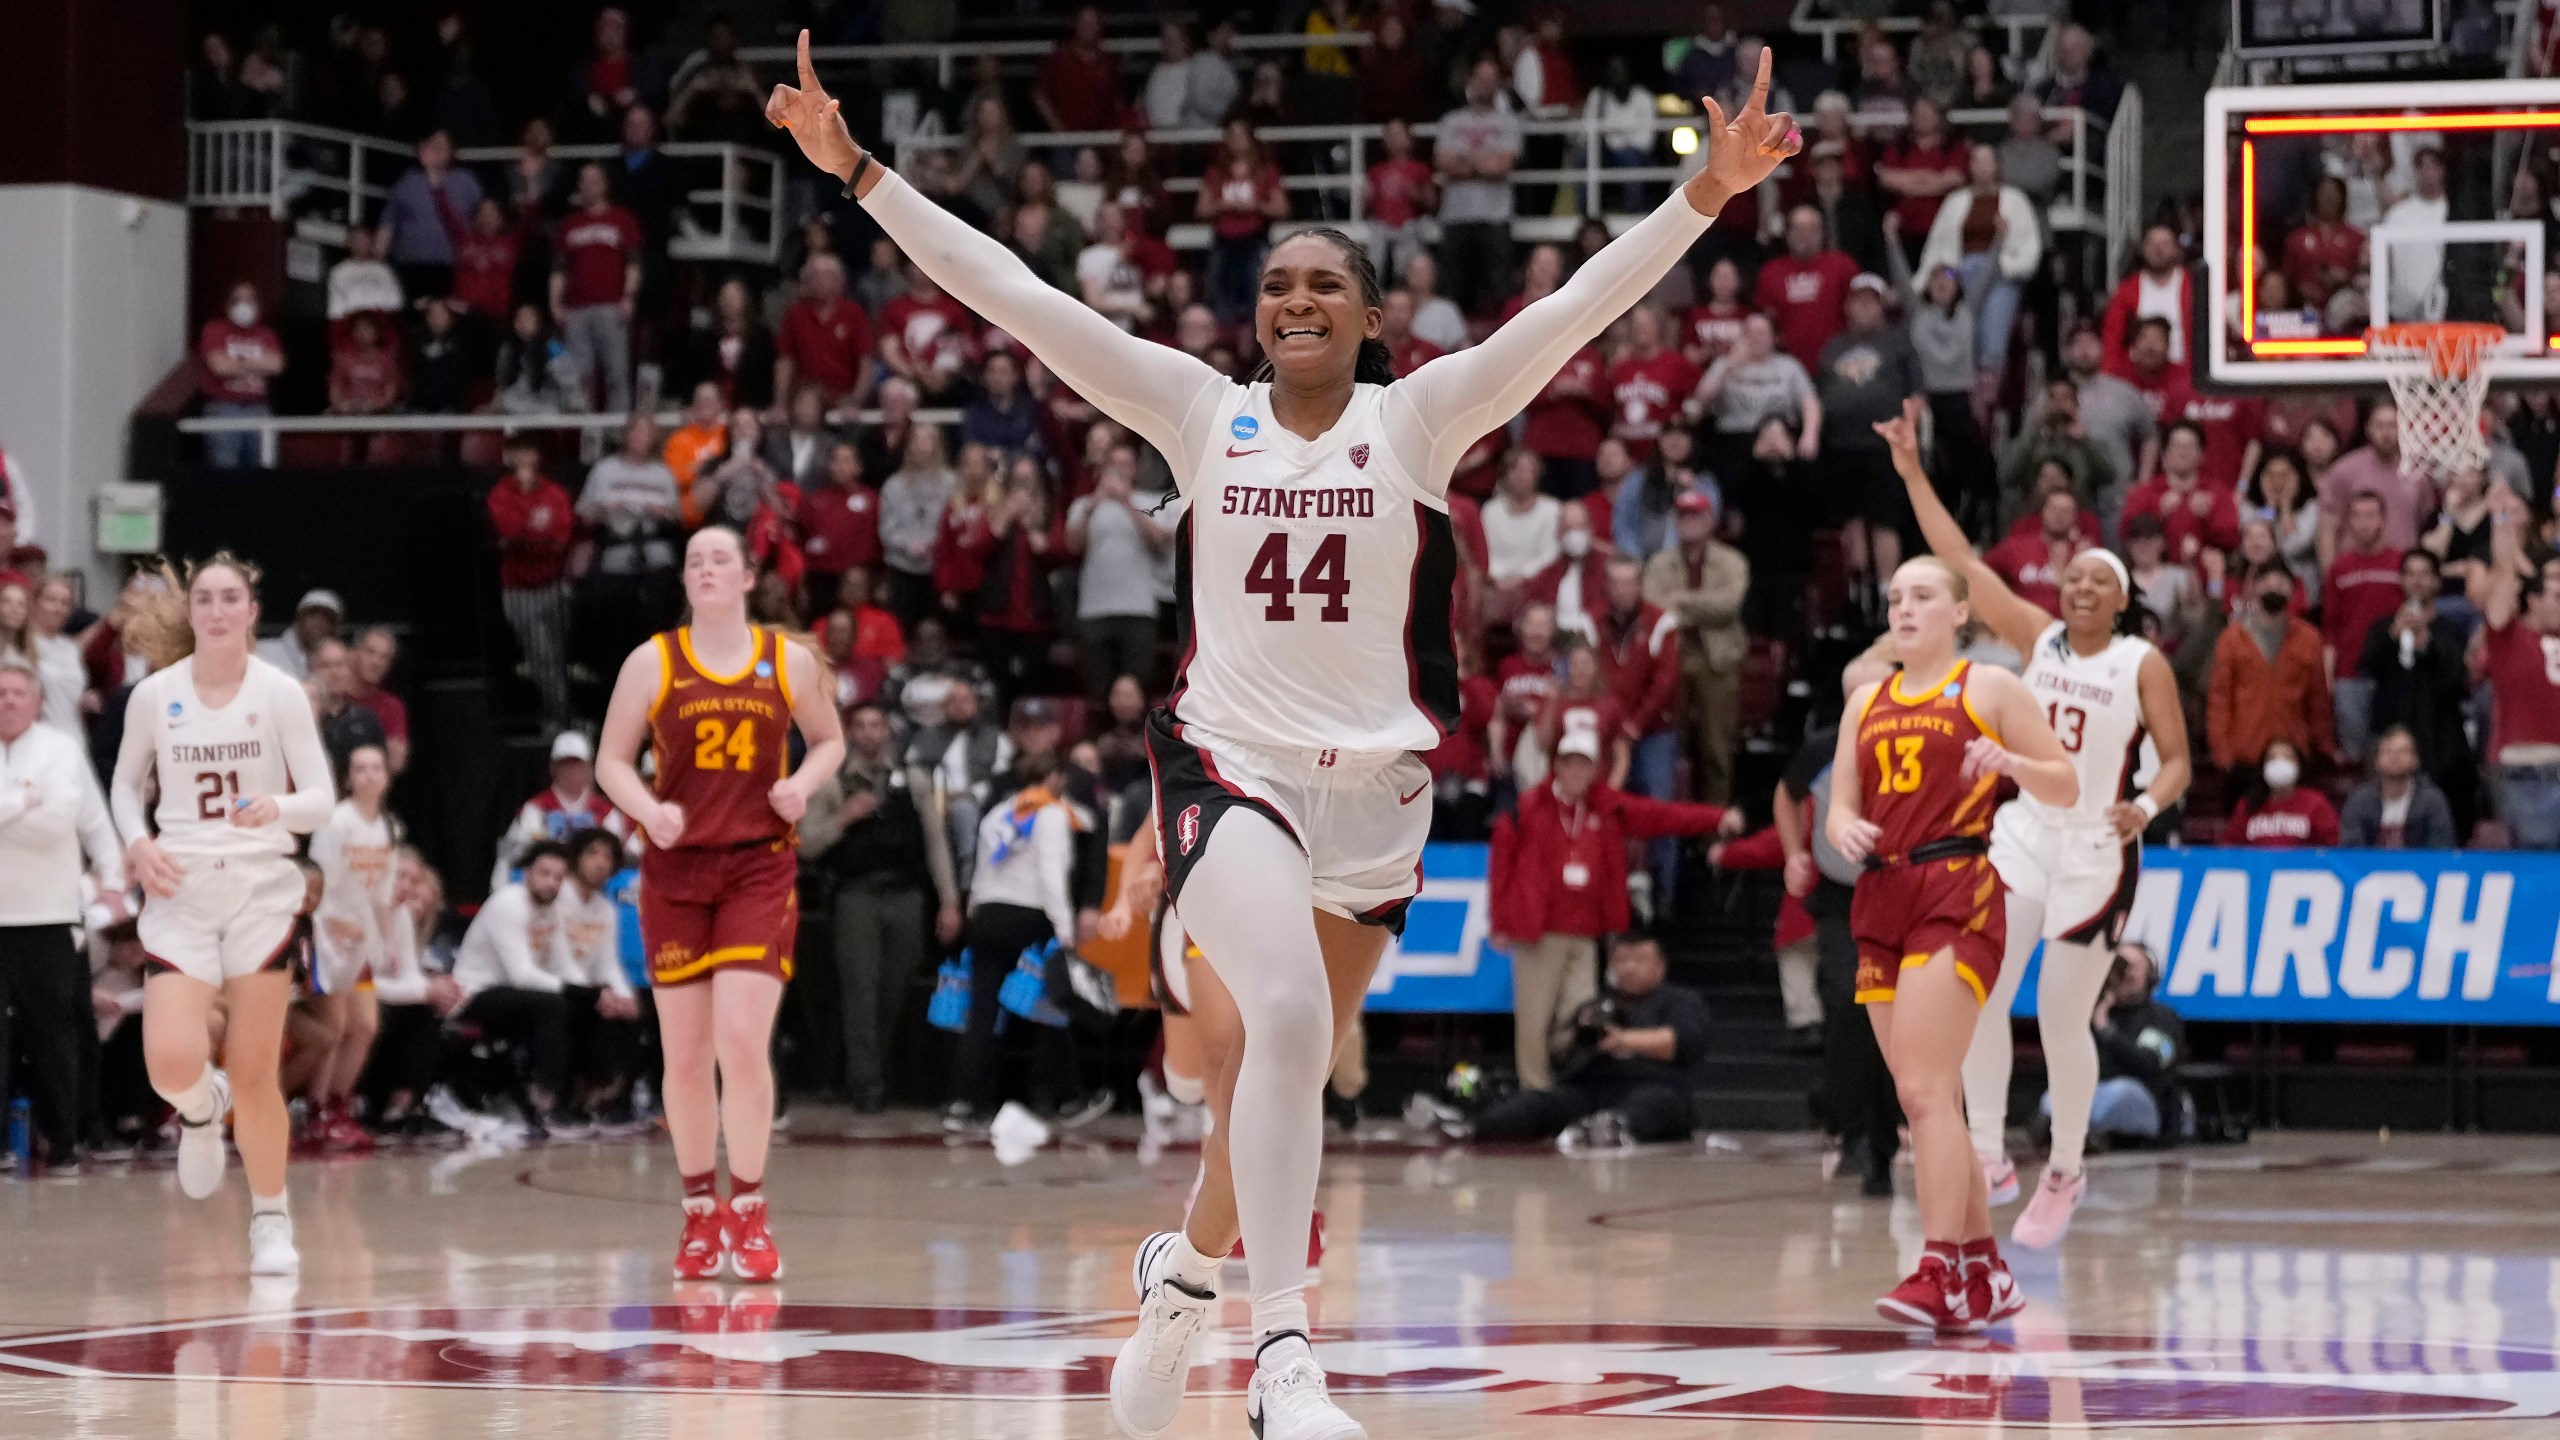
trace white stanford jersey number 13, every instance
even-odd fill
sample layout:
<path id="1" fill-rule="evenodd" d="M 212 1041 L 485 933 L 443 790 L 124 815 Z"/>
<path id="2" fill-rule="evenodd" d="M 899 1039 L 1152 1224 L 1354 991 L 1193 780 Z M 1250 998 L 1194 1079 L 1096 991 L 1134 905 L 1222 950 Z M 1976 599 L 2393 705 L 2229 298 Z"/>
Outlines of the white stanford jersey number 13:
<path id="1" fill-rule="evenodd" d="M 2056 620 L 2037 639 L 2022 676 L 2079 776 L 2079 800 L 2067 810 L 2057 810 L 2022 794 L 2016 801 L 2038 815 L 2071 824 L 2104 823 L 2108 809 L 2129 797 L 2144 735 L 2139 684 L 2140 667 L 2155 648 L 2139 637 L 2119 636 L 2097 655 L 2083 656 L 2071 649 L 2063 624 Z"/>
<path id="2" fill-rule="evenodd" d="M 1270 418 L 1267 383 L 1235 388 L 1193 470 L 1187 511 L 1178 531 L 1177 588 L 1182 615 L 1184 658 L 1168 705 L 1177 722 L 1225 739 L 1270 747 L 1361 752 L 1430 750 L 1452 732 L 1459 708 L 1450 619 L 1458 570 L 1446 503 L 1401 471 L 1382 435 L 1377 413 L 1386 387 L 1361 384 L 1337 424 L 1316 440 L 1297 438 Z"/>

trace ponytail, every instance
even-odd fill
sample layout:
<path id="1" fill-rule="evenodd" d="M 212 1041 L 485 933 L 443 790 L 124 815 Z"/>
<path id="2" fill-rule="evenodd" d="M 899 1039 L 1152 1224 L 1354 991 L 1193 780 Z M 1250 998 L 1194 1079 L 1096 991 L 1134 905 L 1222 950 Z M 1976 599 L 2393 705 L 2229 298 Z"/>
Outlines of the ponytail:
<path id="1" fill-rule="evenodd" d="M 208 569 L 227 568 L 239 576 L 254 600 L 263 575 L 258 567 L 225 549 L 202 561 L 188 563 L 182 575 L 162 556 L 140 565 L 132 578 L 150 582 L 124 604 L 125 616 L 118 629 L 127 648 L 144 658 L 154 672 L 192 656 L 196 641 L 190 618 L 190 598 L 193 582 Z"/>

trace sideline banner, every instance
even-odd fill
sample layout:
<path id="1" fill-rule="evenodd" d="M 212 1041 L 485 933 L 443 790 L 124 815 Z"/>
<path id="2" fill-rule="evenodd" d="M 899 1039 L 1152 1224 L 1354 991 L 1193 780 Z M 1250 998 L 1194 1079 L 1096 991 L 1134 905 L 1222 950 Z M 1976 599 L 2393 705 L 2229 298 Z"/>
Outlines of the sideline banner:
<path id="1" fill-rule="evenodd" d="M 2127 936 L 2147 943 L 2164 963 L 2163 998 L 2190 1020 L 2519 1025 L 2560 1025 L 2560 855 L 2537 852 L 2285 851 L 2226 849 L 2156 849 L 2147 853 Z M 1500 1013 L 1510 1010 L 1510 961 L 1488 944 L 1487 851 L 1483 845 L 1434 845 L 1425 849 L 1424 883 L 1401 943 L 1389 946 L 1365 1008 L 1393 1012 Z M 2032 961 L 2013 1011 L 2035 1014 L 2035 965 Z"/>

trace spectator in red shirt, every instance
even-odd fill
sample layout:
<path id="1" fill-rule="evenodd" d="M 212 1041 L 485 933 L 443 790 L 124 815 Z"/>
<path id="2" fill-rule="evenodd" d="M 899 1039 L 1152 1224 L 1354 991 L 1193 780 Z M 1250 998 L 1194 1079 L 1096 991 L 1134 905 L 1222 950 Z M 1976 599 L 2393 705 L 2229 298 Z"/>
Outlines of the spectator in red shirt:
<path id="1" fill-rule="evenodd" d="M 2172 422 L 2161 446 L 2161 472 L 2134 489 L 2125 500 L 2123 519 L 2146 514 L 2158 517 L 2162 524 L 2169 556 L 2181 564 L 2192 566 L 2203 547 L 2232 551 L 2239 543 L 2239 521 L 2234 493 L 2205 484 L 2201 471 L 2206 441 L 2202 428 L 2190 420 Z"/>
<path id="2" fill-rule="evenodd" d="M 1224 125 L 1220 147 L 1203 178 L 1196 206 L 1196 218 L 1211 227 L 1211 242 L 1207 265 L 1207 300 L 1223 322 L 1240 326 L 1250 319 L 1271 223 L 1289 215 L 1282 178 L 1247 121 L 1238 117 Z"/>
<path id="3" fill-rule="evenodd" d="M 349 655 L 351 680 L 346 699 L 374 715 L 386 738 L 386 761 L 394 777 L 405 770 L 411 751 L 409 717 L 403 700 L 384 686 L 398 655 L 398 640 L 389 626 L 371 625 L 359 631 Z"/>
<path id="4" fill-rule="evenodd" d="M 659 90 L 659 76 L 647 58 L 632 51 L 628 43 L 629 21 L 620 7 L 608 6 L 598 11 L 593 25 L 591 54 L 575 74 L 574 87 L 587 118 L 581 127 L 598 139 L 609 137 L 619 116 L 631 107 L 651 101 Z"/>
<path id="5" fill-rule="evenodd" d="M 2345 221 L 2349 193 L 2342 177 L 2324 174 L 2315 185 L 2308 218 L 2285 238 L 2281 270 L 2308 306 L 2324 309 L 2335 290 L 2358 282 L 2367 269 L 2367 244 L 2365 234 Z"/>
<path id="6" fill-rule="evenodd" d="M 2036 529 L 2024 534 L 2012 533 L 1984 555 L 1984 561 L 2018 596 L 2050 614 L 2061 614 L 2059 578 L 2071 559 L 2090 544 L 2080 531 L 2081 511 L 2075 495 L 2067 488 L 2048 490 L 2036 515 Z"/>
<path id="7" fill-rule="evenodd" d="M 2257 776 L 2233 809 L 2224 836 L 2225 843 L 2246 848 L 2327 848 L 2339 844 L 2339 821 L 2334 807 L 2319 790 L 2302 786 L 2302 755 L 2290 741 L 2276 740 L 2266 747 Z"/>
<path id="8" fill-rule="evenodd" d="M 1847 253 L 1825 248 L 1821 212 L 1801 205 L 1788 213 L 1785 236 L 1786 253 L 1764 263 L 1754 287 L 1753 306 L 1772 317 L 1782 347 L 1810 371 L 1818 365 L 1823 348 L 1845 328 L 1845 302 L 1850 282 L 1861 272 Z"/>
<path id="9" fill-rule="evenodd" d="M 2187 332 L 2195 312 L 2192 276 L 2175 228 L 2158 223 L 2145 229 L 2140 245 L 2138 267 L 2114 289 L 2104 313 L 2102 325 L 2106 356 L 2105 368 L 2149 389 L 2132 371 L 2135 324 L 2138 319 L 2159 319 L 2166 327 L 2164 360 L 2183 376 L 2190 373 L 2194 347 Z"/>
<path id="10" fill-rule="evenodd" d="M 1700 382 L 1700 372 L 1683 354 L 1667 345 L 1669 326 L 1659 311 L 1648 305 L 1638 305 L 1627 317 L 1628 344 L 1607 368 L 1607 381 L 1614 413 L 1611 433 L 1625 441 L 1638 465 L 1650 460 L 1656 440 L 1666 425 L 1676 421 L 1687 398 Z"/>
<path id="11" fill-rule="evenodd" d="M 1033 93 L 1034 103 L 1051 131 L 1089 131 L 1118 128 L 1125 112 L 1118 59 L 1102 47 L 1103 19 L 1099 6 L 1085 3 L 1075 11 L 1071 31 L 1054 46 L 1041 65 Z"/>
<path id="12" fill-rule="evenodd" d="M 1517 761 L 1524 757 L 1520 741 L 1543 712 L 1557 682 L 1560 657 L 1557 650 L 1558 626 L 1552 607 L 1534 604 L 1523 607 L 1513 623 L 1519 649 L 1499 662 L 1494 675 L 1501 699 L 1488 725 L 1488 766 L 1496 779 L 1510 779 Z M 1530 748 L 1525 755 L 1533 767 L 1539 764 L 1542 753 Z M 1533 783 L 1539 772 L 1528 777 Z"/>
<path id="13" fill-rule="evenodd" d="M 2173 391 L 2187 379 L 2182 369 L 2169 363 L 2170 322 L 2156 316 L 2145 316 L 2133 322 L 2128 352 L 2123 363 L 2112 362 L 2110 371 L 2131 384 L 2150 409 L 2155 424 L 2164 428 L 2179 417 L 2172 407 Z"/>
<path id="14" fill-rule="evenodd" d="M 1630 783 L 1637 792 L 1656 799 L 1672 799 L 1678 762 L 1677 701 L 1679 670 L 1678 629 L 1675 617 L 1643 599 L 1641 560 L 1615 554 L 1607 561 L 1604 604 L 1591 617 L 1596 657 L 1616 702 L 1623 735 L 1631 746 Z"/>
<path id="15" fill-rule="evenodd" d="M 1478 645 L 1462 638 L 1455 648 L 1459 680 L 1459 717 L 1457 727 L 1435 748 L 1423 755 L 1435 781 L 1435 836 L 1456 840 L 1481 839 L 1486 835 L 1485 819 L 1491 807 L 1487 729 L 1500 697 L 1495 682 L 1481 671 Z"/>
<path id="16" fill-rule="evenodd" d="M 846 277 L 842 261 L 831 253 L 812 254 L 802 267 L 800 296 L 783 315 L 775 340 L 772 394 L 791 394 L 796 380 L 807 379 L 822 388 L 830 408 L 860 406 L 867 401 L 875 378 L 873 354 L 875 341 L 869 317 L 846 293 Z"/>
<path id="17" fill-rule="evenodd" d="M 1536 724 L 1537 743 L 1551 773 L 1553 759 L 1562 736 L 1584 729 L 1599 736 L 1603 760 L 1602 777 L 1612 788 L 1624 788 L 1631 757 L 1631 743 L 1626 736 L 1622 713 L 1591 645 L 1575 642 L 1565 652 L 1564 673 Z"/>
<path id="18" fill-rule="evenodd" d="M 815 631 L 829 654 L 876 662 L 884 669 L 906 658 L 906 640 L 895 616 L 875 603 L 873 572 L 868 565 L 855 565 L 827 578 L 832 581 L 833 608 L 819 620 Z"/>
<path id="19" fill-rule="evenodd" d="M 515 276 L 522 250 L 522 238 L 509 222 L 504 204 L 496 197 L 485 195 L 473 211 L 471 230 L 455 242 L 455 274 L 450 300 L 470 316 L 473 329 L 489 344 L 493 345 L 513 308 Z"/>
<path id="20" fill-rule="evenodd" d="M 272 413 L 268 399 L 269 382 L 286 367 L 282 343 L 276 332 L 262 321 L 260 296 L 254 284 L 244 281 L 232 286 L 224 313 L 206 322 L 199 336 L 198 355 L 204 371 L 201 387 L 204 415 L 210 418 L 264 417 Z M 216 432 L 206 437 L 206 461 L 213 468 L 244 468 L 258 464 L 262 448 L 255 431 Z"/>
<path id="21" fill-rule="evenodd" d="M 2164 405 L 2166 421 L 2188 420 L 2202 429 L 2206 440 L 2200 471 L 2206 484 L 2218 489 L 2236 491 L 2254 474 L 2263 453 L 2263 433 L 2266 408 L 2265 401 L 2241 395 L 2201 393 L 2182 377 L 2170 385 Z"/>
<path id="22" fill-rule="evenodd" d="M 328 387 L 329 413 L 337 415 L 382 415 L 398 409 L 405 387 L 399 353 L 392 347 L 378 317 L 368 311 L 355 317 L 344 340 L 334 347 Z"/>
<path id="23" fill-rule="evenodd" d="M 1711 266 L 1706 279 L 1707 297 L 1689 310 L 1681 325 L 1681 351 L 1702 372 L 1741 342 L 1746 317 L 1753 313 L 1742 297 L 1743 282 L 1740 268 L 1730 257 L 1721 257 Z"/>
<path id="24" fill-rule="evenodd" d="M 631 397 L 631 324 L 642 276 L 642 231 L 630 213 L 611 201 L 607 174 L 602 165 L 590 162 L 580 168 L 575 207 L 560 223 L 550 286 L 550 307 L 592 403 L 598 386 L 605 411 L 628 411 Z"/>
<path id="25" fill-rule="evenodd" d="M 992 502 L 989 525 L 993 543 L 975 601 L 978 652 L 1006 698 L 1049 692 L 1048 652 L 1058 626 L 1048 573 L 1068 558 L 1056 532 L 1046 481 L 1035 459 L 1018 456 L 1000 495 Z"/>
<path id="26" fill-rule="evenodd" d="M 1950 131 L 1942 108 L 1927 96 L 1913 98 L 1909 108 L 1910 125 L 1903 139 L 1885 150 L 1874 170 L 1878 185 L 1893 203 L 1884 220 L 1887 238 L 1899 244 L 1907 262 L 1915 264 L 1945 197 L 1968 184 L 1967 145 Z"/>
<path id="27" fill-rule="evenodd" d="M 1716 806 L 1672 804 L 1623 794 L 1599 780 L 1603 736 L 1577 729 L 1560 739 L 1554 776 L 1523 795 L 1517 812 L 1495 822 L 1487 886 L 1494 903 L 1493 943 L 1511 953 L 1515 1004 L 1515 1059 L 1523 1092 L 1550 1088 L 1554 1079 L 1549 1051 L 1550 1030 L 1596 994 L 1597 939 L 1624 929 L 1630 918 L 1627 878 L 1628 842 L 1664 837 L 1740 829 L 1741 813 Z"/>
<path id="28" fill-rule="evenodd" d="M 969 311 L 941 289 L 912 260 L 907 264 L 908 292 L 885 305 L 881 314 L 880 356 L 887 368 L 914 384 L 922 396 L 940 400 L 950 397 L 964 384 L 968 367 L 976 360 L 975 322 Z"/>
<path id="29" fill-rule="evenodd" d="M 542 473 L 540 448 L 529 432 L 509 436 L 505 453 L 507 470 L 488 496 L 486 507 L 498 549 L 502 608 L 519 644 L 525 673 L 537 689 L 546 729 L 565 725 L 570 717 L 565 650 L 569 624 L 570 590 L 566 580 L 566 561 L 575 533 L 574 504 L 567 491 Z"/>
<path id="30" fill-rule="evenodd" d="M 795 519 L 806 559 L 809 610 L 815 613 L 825 598 L 838 594 L 841 577 L 856 567 L 876 567 L 881 559 L 876 493 L 865 482 L 859 446 L 850 439 L 837 439 L 829 446 L 821 481 L 803 487 Z"/>
<path id="31" fill-rule="evenodd" d="M 2481 641 L 2493 703 L 2494 725 L 2483 755 L 2491 762 L 2490 785 L 2498 814 L 2517 849 L 2560 850 L 2560 588 L 2548 563 L 2530 577 L 2523 573 L 2524 548 L 2533 517 L 2521 499 L 2501 485 L 2493 490 L 2492 559 L 2480 572 L 2476 590 L 2485 623 Z"/>
<path id="32" fill-rule="evenodd" d="M 1400 287 L 1387 292 L 1383 298 L 1380 339 L 1387 347 L 1394 370 L 1399 375 L 1407 375 L 1446 352 L 1411 332 L 1416 310 L 1413 292 Z"/>
<path id="33" fill-rule="evenodd" d="M 2321 625 L 2333 687 L 2333 699 L 2340 750 L 2351 760 L 2362 760 L 2368 739 L 2374 680 L 2359 673 L 2364 640 L 2374 623 L 2398 610 L 2404 598 L 2400 572 L 2403 551 L 2385 542 L 2383 502 L 2374 492 L 2360 491 L 2351 499 L 2338 546 L 2325 569 Z"/>
<path id="34" fill-rule="evenodd" d="M 1400 275 L 1406 258 L 1424 248 L 1418 221 L 1436 212 L 1438 201 L 1436 181 L 1432 167 L 1414 156 L 1411 130 L 1405 118 L 1390 118 L 1383 124 L 1381 140 L 1385 158 L 1371 164 L 1366 177 L 1366 207 L 1374 237 L 1371 243 L 1382 274 Z"/>
<path id="35" fill-rule="evenodd" d="M 1583 496 L 1593 491 L 1597 478 L 1595 458 L 1611 417 L 1611 392 L 1600 350 L 1593 344 L 1573 354 L 1525 408 L 1521 443 L 1545 462 L 1542 489 L 1561 496 Z M 1675 414 L 1681 396 L 1672 397 Z"/>

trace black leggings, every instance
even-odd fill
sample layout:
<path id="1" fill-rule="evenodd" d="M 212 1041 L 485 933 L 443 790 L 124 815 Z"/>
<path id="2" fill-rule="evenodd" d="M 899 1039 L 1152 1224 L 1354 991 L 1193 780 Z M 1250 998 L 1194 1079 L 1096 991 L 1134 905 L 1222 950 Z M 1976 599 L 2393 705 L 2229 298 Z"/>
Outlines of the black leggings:
<path id="1" fill-rule="evenodd" d="M 392 1096 L 405 1096 L 408 1108 L 414 1110 L 438 1078 L 437 1069 L 443 1043 L 443 1020 L 428 1003 L 381 1005 L 378 1035 L 359 1088 L 367 1098 L 372 1115 L 386 1115 Z"/>
<path id="2" fill-rule="evenodd" d="M 29 1096 L 36 1131 L 53 1160 L 67 1163 L 75 1156 L 82 1117 L 83 1029 L 94 1024 L 88 998 L 88 969 L 65 924 L 0 927 L 0 1110 L 5 1110 L 12 1079 L 13 1045 L 25 1051 Z"/>
<path id="3" fill-rule="evenodd" d="M 530 1082 L 553 1104 L 566 1098 L 564 1088 L 568 1069 L 567 1006 L 562 993 L 495 986 L 474 994 L 456 1015 L 461 1024 L 478 1029 L 486 1038 L 507 1040 L 518 1049 L 528 1066 Z"/>
<path id="4" fill-rule="evenodd" d="M 1861 1164 L 1871 1170 L 1888 1170 L 1897 1148 L 1902 1117 L 1894 1081 L 1879 1047 L 1870 1018 L 1855 1000 L 1856 946 L 1849 923 L 1850 888 L 1824 879 L 1807 906 L 1815 918 L 1818 950 L 1817 990 L 1824 1008 L 1825 1038 L 1823 1074 L 1819 1116 L 1826 1131 L 1841 1140 L 1845 1162 Z"/>
<path id="5" fill-rule="evenodd" d="M 1473 1119 L 1474 1134 L 1483 1140 L 1550 1138 L 1568 1126 L 1603 1111 L 1616 1111 L 1624 1121 L 1627 1135 L 1638 1142 L 1653 1143 L 1686 1139 L 1695 1129 L 1693 1099 L 1686 1086 L 1666 1081 L 1566 1081 L 1544 1090 L 1520 1091 L 1494 1104 Z"/>
<path id="6" fill-rule="evenodd" d="M 993 1113 L 1005 1095 L 996 1026 L 1002 1013 L 997 1002 L 999 988 L 1016 967 L 1023 952 L 1056 936 L 1048 915 L 1037 909 L 1000 903 L 984 903 L 969 913 L 966 941 L 971 955 L 971 998 L 968 1025 L 958 1045 L 950 1089 L 954 1099 L 967 1101 L 980 1115 Z M 1072 1030 L 1015 1019 L 1006 1022 L 1009 1033 L 1033 1032 L 1029 1094 L 1034 1106 L 1049 1110 L 1081 1093 L 1080 1060 Z"/>

